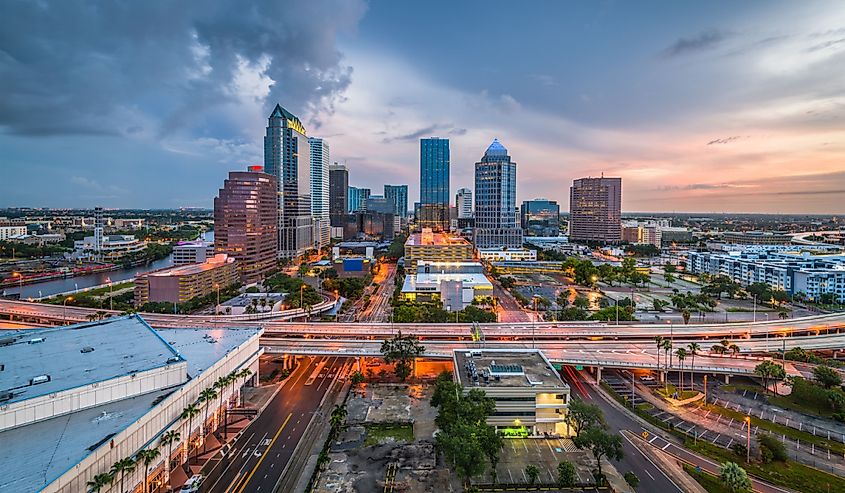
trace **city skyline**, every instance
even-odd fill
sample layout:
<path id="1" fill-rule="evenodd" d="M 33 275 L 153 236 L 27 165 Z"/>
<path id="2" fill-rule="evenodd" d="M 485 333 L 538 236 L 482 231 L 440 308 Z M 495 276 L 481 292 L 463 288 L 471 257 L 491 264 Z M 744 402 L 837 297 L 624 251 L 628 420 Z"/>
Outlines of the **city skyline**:
<path id="1" fill-rule="evenodd" d="M 502 2 L 483 9 L 458 4 L 448 20 L 434 19 L 438 10 L 412 11 L 388 3 L 330 2 L 308 5 L 297 20 L 289 18 L 283 5 L 260 7 L 259 15 L 279 21 L 272 27 L 242 16 L 234 3 L 221 2 L 201 13 L 186 6 L 169 13 L 129 6 L 104 6 L 100 15 L 64 4 L 15 4 L 1 23 L 10 36 L 1 47 L 10 56 L 0 60 L 5 100 L 0 107 L 0 145 L 4 150 L 0 206 L 141 208 L 210 207 L 214 193 L 228 172 L 261 163 L 263 121 L 277 102 L 301 118 L 311 135 L 328 140 L 334 161 L 347 164 L 357 186 L 378 190 L 386 183 L 409 183 L 409 204 L 418 201 L 418 140 L 435 135 L 451 139 L 451 194 L 471 184 L 477 149 L 496 137 L 504 141 L 520 161 L 519 201 L 546 196 L 567 208 L 566 190 L 573 179 L 589 176 L 621 176 L 625 182 L 624 211 L 655 212 L 845 213 L 845 132 L 842 128 L 845 76 L 839 68 L 845 60 L 845 5 L 831 2 L 675 5 L 647 8 L 635 4 L 549 5 L 542 16 Z M 479 36 L 486 26 L 504 19 L 530 26 L 518 43 Z M 167 33 L 150 44 L 137 42 L 144 33 L 127 27 L 139 22 L 156 25 L 166 22 Z"/>

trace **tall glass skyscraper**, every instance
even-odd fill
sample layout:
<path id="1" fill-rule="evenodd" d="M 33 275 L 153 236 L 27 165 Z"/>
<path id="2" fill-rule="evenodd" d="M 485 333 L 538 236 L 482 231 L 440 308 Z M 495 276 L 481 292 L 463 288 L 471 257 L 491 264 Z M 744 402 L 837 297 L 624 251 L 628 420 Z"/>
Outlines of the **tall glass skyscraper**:
<path id="1" fill-rule="evenodd" d="M 314 247 L 319 248 L 327 246 L 330 240 L 329 191 L 329 172 L 330 160 L 328 143 L 321 138 L 309 137 L 310 153 L 311 181 L 311 213 L 314 225 L 313 233 L 314 237 Z"/>
<path id="2" fill-rule="evenodd" d="M 329 167 L 329 196 L 329 209 L 331 221 L 331 225 L 337 227 L 342 226 L 342 216 L 348 212 L 348 171 L 345 165 L 336 163 Z"/>
<path id="3" fill-rule="evenodd" d="M 507 149 L 495 138 L 479 162 L 475 164 L 475 212 L 474 242 L 477 248 L 522 248 L 523 233 L 517 221 L 516 208 L 516 163 L 511 160 Z"/>
<path id="4" fill-rule="evenodd" d="M 371 190 L 368 188 L 361 188 L 349 186 L 347 190 L 348 204 L 348 213 L 363 212 L 367 211 L 367 200 L 371 194 Z"/>
<path id="5" fill-rule="evenodd" d="M 279 258 L 296 258 L 305 255 L 307 250 L 313 248 L 311 208 L 311 171 L 310 148 L 305 129 L 298 118 L 277 104 L 269 117 L 264 140 L 264 172 L 277 177 L 279 194 Z"/>
<path id="6" fill-rule="evenodd" d="M 450 201 L 450 157 L 449 140 L 433 137 L 420 140 L 420 215 L 417 219 L 418 223 L 423 227 L 439 230 L 448 230 L 450 221 L 449 213 Z"/>
<path id="7" fill-rule="evenodd" d="M 406 217 L 408 209 L 408 185 L 390 185 L 384 184 L 384 197 L 393 204 L 393 214 L 402 217 Z"/>

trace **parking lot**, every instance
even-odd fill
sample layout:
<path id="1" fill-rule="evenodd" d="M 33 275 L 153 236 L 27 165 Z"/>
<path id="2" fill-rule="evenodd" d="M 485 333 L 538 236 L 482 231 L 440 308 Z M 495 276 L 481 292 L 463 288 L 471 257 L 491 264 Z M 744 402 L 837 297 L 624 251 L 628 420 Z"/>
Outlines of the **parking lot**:
<path id="1" fill-rule="evenodd" d="M 538 479 L 538 483 L 557 482 L 557 465 L 563 461 L 570 461 L 575 467 L 579 482 L 588 482 L 592 480 L 592 470 L 596 466 L 591 454 L 578 450 L 570 438 L 553 439 L 531 438 L 524 439 L 505 439 L 500 462 L 497 467 L 497 476 L 498 482 L 509 483 L 526 482 L 525 469 L 527 465 L 532 464 L 538 467 L 540 472 Z M 485 474 L 473 480 L 474 483 L 493 483 L 492 472 L 488 469 Z"/>

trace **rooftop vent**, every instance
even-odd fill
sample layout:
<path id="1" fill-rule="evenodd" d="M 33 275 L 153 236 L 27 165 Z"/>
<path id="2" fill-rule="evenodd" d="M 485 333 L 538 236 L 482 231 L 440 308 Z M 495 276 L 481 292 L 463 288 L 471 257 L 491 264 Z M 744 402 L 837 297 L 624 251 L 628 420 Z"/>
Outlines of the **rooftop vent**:
<path id="1" fill-rule="evenodd" d="M 507 364 L 490 364 L 490 371 L 492 375 L 520 375 L 524 374 L 524 370 L 521 365 Z"/>
<path id="2" fill-rule="evenodd" d="M 12 399 L 13 395 L 13 393 L 9 391 L 0 391 L 0 403 L 2 402 L 6 402 Z"/>
<path id="3" fill-rule="evenodd" d="M 45 340 L 45 338 L 41 337 L 39 338 L 34 338 L 29 340 L 28 343 L 30 344 L 34 344 L 43 343 Z"/>
<path id="4" fill-rule="evenodd" d="M 32 385 L 36 385 L 46 383 L 51 381 L 51 377 L 48 375 L 40 375 L 31 379 L 30 384 Z"/>
<path id="5" fill-rule="evenodd" d="M 0 338 L 0 347 L 5 346 L 7 346 L 13 344 L 17 339 L 17 337 L 8 337 L 4 338 Z"/>
<path id="6" fill-rule="evenodd" d="M 167 358 L 166 363 L 168 364 L 172 364 L 180 362 L 182 360 L 178 357 L 174 357 Z"/>
<path id="7" fill-rule="evenodd" d="M 89 346 L 85 346 L 87 347 L 83 347 L 80 351 L 82 353 L 89 353 L 94 351 L 94 348 Z"/>

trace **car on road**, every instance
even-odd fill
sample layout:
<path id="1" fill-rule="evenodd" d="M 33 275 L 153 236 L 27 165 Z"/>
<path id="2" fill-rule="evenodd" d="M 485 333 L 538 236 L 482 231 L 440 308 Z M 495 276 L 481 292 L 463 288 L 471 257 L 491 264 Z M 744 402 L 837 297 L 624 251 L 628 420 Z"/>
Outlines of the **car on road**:
<path id="1" fill-rule="evenodd" d="M 184 484 L 180 490 L 180 493 L 194 493 L 198 492 L 201 485 L 204 477 L 200 474 L 196 474 L 189 478 L 187 482 Z"/>
<path id="2" fill-rule="evenodd" d="M 640 381 L 645 382 L 653 382 L 656 380 L 654 376 L 650 374 L 646 374 L 639 377 Z"/>

